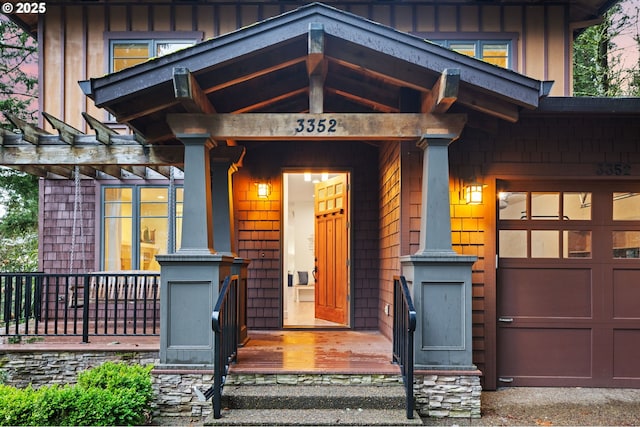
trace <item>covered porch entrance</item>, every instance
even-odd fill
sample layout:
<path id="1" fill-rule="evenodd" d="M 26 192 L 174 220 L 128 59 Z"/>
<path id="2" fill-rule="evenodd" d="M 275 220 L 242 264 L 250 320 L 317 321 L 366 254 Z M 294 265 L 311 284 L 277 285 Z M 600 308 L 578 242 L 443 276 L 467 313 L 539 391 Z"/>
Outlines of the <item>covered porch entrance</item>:
<path id="1" fill-rule="evenodd" d="M 471 333 L 471 256 L 461 257 L 451 248 L 448 145 L 460 138 L 471 112 L 477 121 L 485 115 L 516 122 L 521 107 L 534 108 L 547 88 L 540 82 L 512 73 L 507 73 L 424 40 L 315 2 L 291 12 L 107 76 L 80 82 L 85 94 L 136 134 L 123 144 L 110 143 L 118 138 L 106 126 L 92 122 L 98 134 L 96 139 L 60 125 L 60 134 L 77 145 L 62 148 L 62 141 L 50 142 L 50 158 L 39 149 L 16 157 L 14 162 L 49 166 L 60 163 L 60 152 L 67 154 L 67 162 L 81 164 L 87 174 L 115 165 L 154 166 L 176 165 L 184 170 L 184 193 L 181 249 L 156 257 L 161 265 L 161 363 L 167 367 L 209 366 L 215 357 L 209 323 L 224 278 L 239 272 L 246 273 L 247 329 L 282 329 L 282 288 L 285 278 L 282 260 L 282 170 L 306 167 L 352 171 L 353 251 L 347 280 L 351 280 L 348 320 L 335 321 L 356 330 L 379 330 L 387 337 L 392 335 L 393 278 L 403 273 L 408 277 L 419 317 L 415 361 L 424 369 L 464 370 L 455 377 L 480 377 L 472 362 Z M 257 191 L 262 180 L 271 181 L 274 191 L 268 200 L 260 199 Z M 408 158 L 408 144 L 417 149 L 418 162 Z M 411 176 L 408 164 L 417 165 L 418 172 Z M 356 217 L 356 210 L 368 214 Z"/>

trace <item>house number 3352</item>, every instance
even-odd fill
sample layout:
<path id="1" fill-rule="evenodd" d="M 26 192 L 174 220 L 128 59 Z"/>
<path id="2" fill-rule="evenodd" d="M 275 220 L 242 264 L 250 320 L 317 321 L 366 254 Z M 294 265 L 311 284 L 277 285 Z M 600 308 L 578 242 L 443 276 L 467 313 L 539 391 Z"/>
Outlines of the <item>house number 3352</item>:
<path id="1" fill-rule="evenodd" d="M 619 162 L 598 162 L 596 169 L 596 175 L 606 175 L 610 176 L 615 175 L 615 176 L 630 175 L 631 173 L 631 166 L 629 163 Z"/>
<path id="2" fill-rule="evenodd" d="M 335 119 L 315 119 L 312 118 L 308 119 L 297 119 L 297 125 L 295 129 L 295 133 L 331 133 L 336 132 L 337 120 Z"/>

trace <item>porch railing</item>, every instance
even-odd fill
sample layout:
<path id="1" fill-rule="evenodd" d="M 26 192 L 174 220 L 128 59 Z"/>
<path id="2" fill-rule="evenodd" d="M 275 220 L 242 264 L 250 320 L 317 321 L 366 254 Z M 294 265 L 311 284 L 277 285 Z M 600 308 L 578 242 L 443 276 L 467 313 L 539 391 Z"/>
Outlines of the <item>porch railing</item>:
<path id="1" fill-rule="evenodd" d="M 239 314 L 238 310 L 239 304 L 239 289 L 240 283 L 238 274 L 226 277 L 220 291 L 218 300 L 212 314 L 212 328 L 214 332 L 214 371 L 213 396 L 214 418 L 221 419 L 222 392 L 230 364 L 236 360 L 237 354 L 240 329 Z"/>
<path id="2" fill-rule="evenodd" d="M 134 271 L 77 274 L 13 273 L 0 273 L 0 336 L 16 337 L 19 339 L 23 336 L 82 336 L 82 342 L 89 342 L 89 336 L 159 335 L 159 299 L 160 277 L 158 273 Z"/>
<path id="3" fill-rule="evenodd" d="M 416 328 L 416 313 L 406 280 L 404 276 L 395 276 L 394 281 L 393 304 L 393 362 L 400 366 L 406 393 L 406 415 L 408 419 L 412 419 L 414 411 L 414 396 L 413 392 L 414 372 L 414 332 Z"/>

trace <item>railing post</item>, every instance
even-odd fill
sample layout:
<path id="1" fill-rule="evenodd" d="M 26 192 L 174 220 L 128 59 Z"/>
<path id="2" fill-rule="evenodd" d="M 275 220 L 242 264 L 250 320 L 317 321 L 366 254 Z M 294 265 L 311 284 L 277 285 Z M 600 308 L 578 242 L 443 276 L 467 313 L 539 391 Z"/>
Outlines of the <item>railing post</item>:
<path id="1" fill-rule="evenodd" d="M 89 325 L 90 285 L 90 275 L 86 274 L 84 276 L 83 299 L 83 309 L 82 332 L 82 343 L 89 343 Z M 77 275 L 76 280 L 76 290 L 77 286 L 79 277 Z"/>

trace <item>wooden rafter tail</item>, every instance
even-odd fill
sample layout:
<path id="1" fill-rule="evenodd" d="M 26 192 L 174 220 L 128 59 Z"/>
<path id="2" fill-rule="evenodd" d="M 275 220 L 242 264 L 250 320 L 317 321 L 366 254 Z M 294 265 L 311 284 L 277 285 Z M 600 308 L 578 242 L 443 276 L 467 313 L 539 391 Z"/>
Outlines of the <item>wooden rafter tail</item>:
<path id="1" fill-rule="evenodd" d="M 18 143 L 22 140 L 22 136 L 19 134 L 11 131 L 7 129 L 0 128 L 0 146 L 10 145 L 14 145 Z"/>
<path id="2" fill-rule="evenodd" d="M 125 171 L 130 174 L 143 179 L 146 179 L 146 167 L 144 166 L 121 166 L 121 170 Z"/>
<path id="3" fill-rule="evenodd" d="M 171 172 L 170 170 L 171 166 L 150 166 L 152 165 L 146 167 L 154 171 L 164 177 L 168 179 L 170 178 Z"/>
<path id="4" fill-rule="evenodd" d="M 12 169 L 42 178 L 46 178 L 48 175 L 48 170 L 45 168 L 33 165 L 25 165 L 17 166 L 13 165 L 8 167 Z"/>
<path id="5" fill-rule="evenodd" d="M 115 131 L 104 124 L 97 119 L 91 116 L 85 112 L 82 112 L 82 116 L 91 128 L 96 134 L 96 139 L 101 143 L 107 145 L 111 145 L 111 136 L 118 136 L 119 134 Z"/>
<path id="6" fill-rule="evenodd" d="M 61 140 L 70 145 L 74 145 L 76 141 L 77 137 L 86 135 L 84 133 L 68 124 L 49 114 L 45 112 L 42 112 L 44 117 L 58 132 Z"/>
<path id="7" fill-rule="evenodd" d="M 22 139 L 32 144 L 36 145 L 40 145 L 41 141 L 46 138 L 52 136 L 52 134 L 36 126 L 32 125 L 12 114 L 5 112 L 3 112 L 6 118 L 16 127 L 21 130 L 22 134 Z"/>
<path id="8" fill-rule="evenodd" d="M 112 177 L 117 179 L 121 179 L 122 177 L 122 170 L 119 166 L 113 165 L 99 165 L 95 166 L 96 170 L 99 171 L 104 174 Z"/>

